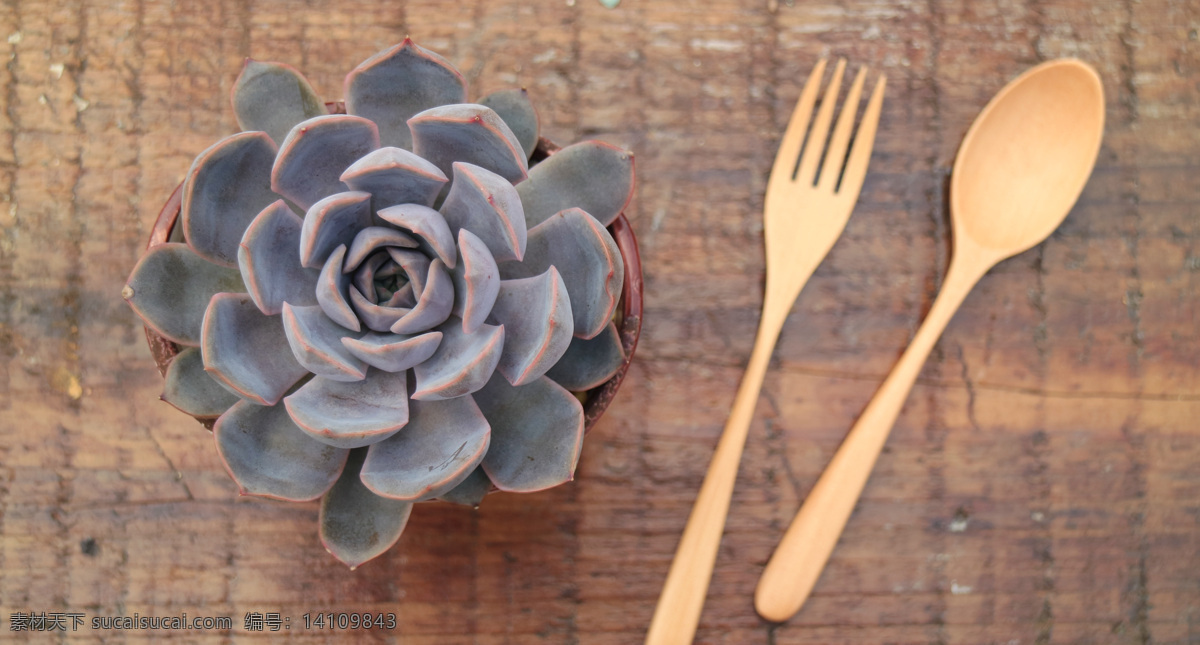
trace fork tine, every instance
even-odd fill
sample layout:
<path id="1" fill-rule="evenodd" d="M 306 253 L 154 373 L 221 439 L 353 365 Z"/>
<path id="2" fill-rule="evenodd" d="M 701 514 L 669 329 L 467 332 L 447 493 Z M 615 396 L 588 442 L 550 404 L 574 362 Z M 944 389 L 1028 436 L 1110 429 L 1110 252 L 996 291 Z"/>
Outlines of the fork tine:
<path id="1" fill-rule="evenodd" d="M 776 156 L 769 181 L 769 185 L 781 181 L 790 181 L 792 177 L 813 109 L 827 61 L 821 58 L 814 67 L 808 78 L 793 112 Z"/>
<path id="2" fill-rule="evenodd" d="M 819 188 L 832 190 L 835 186 L 842 167 L 845 161 L 851 133 L 865 79 L 866 67 L 861 67 L 858 72 L 850 90 L 844 102 L 828 147 L 825 158 L 819 178 Z"/>
<path id="3" fill-rule="evenodd" d="M 869 100 L 853 144 L 849 157 L 846 162 L 841 185 L 838 190 L 839 194 L 858 195 L 865 177 L 872 150 L 878 124 L 887 77 L 881 75 Z"/>
<path id="4" fill-rule="evenodd" d="M 845 59 L 839 59 L 832 78 L 824 93 L 819 111 L 808 138 L 808 143 L 805 147 L 796 176 L 797 181 L 812 184 L 815 178 L 815 171 L 825 145 L 835 103 L 839 92 L 846 63 Z"/>

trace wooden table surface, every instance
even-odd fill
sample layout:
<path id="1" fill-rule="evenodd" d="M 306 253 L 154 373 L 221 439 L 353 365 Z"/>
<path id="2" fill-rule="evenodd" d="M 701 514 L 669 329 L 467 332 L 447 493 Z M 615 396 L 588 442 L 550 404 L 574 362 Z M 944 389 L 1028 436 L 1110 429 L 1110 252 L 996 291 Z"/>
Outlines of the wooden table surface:
<path id="1" fill-rule="evenodd" d="M 1066 0 L 624 1 L 611 10 L 594 0 L 349 0 L 342 2 L 151 0 L 7 1 L 0 9 L 0 397 L 0 640 L 24 641 L 10 626 L 13 613 L 75 613 L 89 621 L 77 631 L 39 636 L 49 642 L 334 642 L 346 633 L 303 628 L 303 614 L 332 611 L 394 612 L 397 629 L 354 633 L 362 641 L 388 643 L 637 643 L 643 637 L 666 571 L 752 345 L 764 285 L 761 212 L 768 169 L 800 85 L 819 56 L 842 57 L 888 74 L 888 90 L 870 174 L 847 230 L 801 295 L 782 334 L 753 423 L 697 643 L 1200 643 L 1200 39 L 1198 0 Z M 461 67 L 474 95 L 524 85 L 539 106 L 546 136 L 563 143 L 594 136 L 635 150 L 639 184 L 628 215 L 639 238 L 645 270 L 646 322 L 634 366 L 612 408 L 588 438 L 576 482 L 538 495 L 492 495 L 477 511 L 441 504 L 419 506 L 397 548 L 353 573 L 325 554 L 316 537 L 317 507 L 238 497 L 202 426 L 165 405 L 140 325 L 119 295 L 158 209 L 199 151 L 235 129 L 228 92 L 245 56 L 293 63 L 329 99 L 340 98 L 344 72 L 407 34 Z M 933 352 L 831 561 L 806 608 L 786 625 L 768 625 L 752 611 L 752 588 L 784 526 L 929 309 L 951 254 L 946 190 L 955 150 L 975 114 L 1007 80 L 1042 60 L 1078 56 L 1096 66 L 1105 84 L 1109 120 L 1095 173 L 1070 217 L 1047 242 L 1000 265 L 980 282 Z M 90 629 L 93 616 L 176 616 L 232 616 L 233 631 L 120 632 Z M 245 630 L 247 612 L 278 613 L 291 627 L 277 634 Z"/>

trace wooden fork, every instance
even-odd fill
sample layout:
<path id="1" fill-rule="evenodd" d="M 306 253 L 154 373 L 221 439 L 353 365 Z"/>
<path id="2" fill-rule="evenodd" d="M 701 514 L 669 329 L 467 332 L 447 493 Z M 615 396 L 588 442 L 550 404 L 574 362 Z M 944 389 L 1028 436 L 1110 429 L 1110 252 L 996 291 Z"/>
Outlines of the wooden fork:
<path id="1" fill-rule="evenodd" d="M 825 145 L 846 62 L 839 60 L 812 126 L 807 145 L 803 145 L 827 61 L 821 59 L 809 76 L 780 145 L 770 176 L 765 199 L 764 230 L 766 253 L 766 284 L 763 309 L 754 347 L 730 414 L 676 552 L 647 635 L 646 645 L 687 644 L 692 642 L 708 588 L 748 430 L 770 358 L 786 317 L 802 288 L 842 232 L 856 202 L 864 180 L 876 132 L 886 81 L 881 75 L 870 98 L 849 153 L 851 133 L 865 78 L 865 68 L 858 71 L 826 150 Z M 816 174 L 824 150 L 824 163 Z"/>

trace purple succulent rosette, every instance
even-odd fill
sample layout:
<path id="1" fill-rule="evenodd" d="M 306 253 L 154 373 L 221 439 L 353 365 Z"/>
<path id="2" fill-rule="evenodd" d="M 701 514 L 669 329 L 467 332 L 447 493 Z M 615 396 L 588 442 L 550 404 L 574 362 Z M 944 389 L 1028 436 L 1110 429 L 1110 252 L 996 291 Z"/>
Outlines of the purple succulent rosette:
<path id="1" fill-rule="evenodd" d="M 577 142 L 531 168 L 528 161 L 539 138 L 537 115 L 524 91 L 499 92 L 467 104 L 464 77 L 443 58 L 407 40 L 366 60 L 346 76 L 346 114 L 330 114 L 303 76 L 287 65 L 248 61 L 232 92 L 240 131 L 199 154 L 184 181 L 179 224 L 184 241 L 153 245 L 137 263 L 122 294 L 150 329 L 184 348 L 169 365 L 163 399 L 190 415 L 212 419 L 217 452 L 242 493 L 290 501 L 320 500 L 320 538 L 334 556 L 352 568 L 386 551 L 399 538 L 415 502 L 436 499 L 476 505 L 490 489 L 533 493 L 571 480 L 583 443 L 584 409 L 574 393 L 602 384 L 626 360 L 613 319 L 625 276 L 622 256 L 607 229 L 633 195 L 633 160 L 627 151 L 596 141 Z"/>

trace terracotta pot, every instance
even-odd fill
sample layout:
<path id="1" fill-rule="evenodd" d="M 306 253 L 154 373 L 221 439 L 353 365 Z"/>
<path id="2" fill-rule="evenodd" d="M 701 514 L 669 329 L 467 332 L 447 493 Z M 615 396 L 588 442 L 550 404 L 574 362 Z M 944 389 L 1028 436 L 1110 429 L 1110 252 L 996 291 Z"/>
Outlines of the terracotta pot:
<path id="1" fill-rule="evenodd" d="M 623 291 L 617 310 L 617 324 L 626 358 L 617 373 L 605 383 L 586 392 L 584 405 L 585 421 L 585 432 L 592 428 L 610 404 L 625 376 L 637 345 L 642 324 L 643 284 L 639 252 L 633 230 L 623 213 L 608 228 L 614 239 L 624 260 L 625 270 Z M 182 188 L 181 183 L 170 196 L 160 212 L 151 233 L 147 248 L 168 242 L 180 215 Z M 181 351 L 180 346 L 146 327 L 145 332 L 150 349 L 160 373 L 164 375 L 173 357 Z M 532 155 L 532 165 L 559 151 L 560 147 L 543 137 Z M 341 104 L 327 104 L 331 112 L 340 113 L 345 111 Z M 196 418 L 207 428 L 212 429 L 215 419 Z"/>

